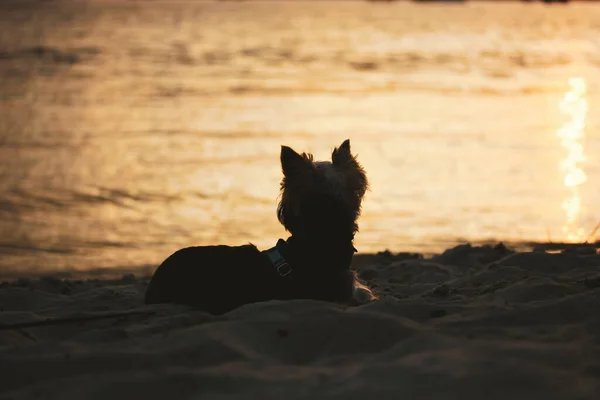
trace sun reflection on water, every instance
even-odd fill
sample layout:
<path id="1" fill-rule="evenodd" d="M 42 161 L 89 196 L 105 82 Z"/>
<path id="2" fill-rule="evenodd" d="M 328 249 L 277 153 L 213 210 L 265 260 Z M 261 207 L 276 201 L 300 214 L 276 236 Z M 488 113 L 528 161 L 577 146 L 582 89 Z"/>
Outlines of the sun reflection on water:
<path id="1" fill-rule="evenodd" d="M 562 203 L 562 207 L 565 212 L 565 222 L 562 228 L 565 242 L 580 242 L 584 240 L 584 232 L 579 220 L 582 208 L 579 187 L 588 179 L 581 165 L 585 160 L 584 146 L 582 142 L 585 135 L 585 122 L 588 110 L 588 102 L 586 98 L 586 83 L 584 79 L 579 77 L 573 77 L 568 80 L 570 89 L 565 94 L 560 104 L 560 110 L 570 118 L 556 133 L 562 146 L 567 153 L 560 163 L 560 170 L 563 174 L 564 185 L 568 190 L 568 195 Z"/>

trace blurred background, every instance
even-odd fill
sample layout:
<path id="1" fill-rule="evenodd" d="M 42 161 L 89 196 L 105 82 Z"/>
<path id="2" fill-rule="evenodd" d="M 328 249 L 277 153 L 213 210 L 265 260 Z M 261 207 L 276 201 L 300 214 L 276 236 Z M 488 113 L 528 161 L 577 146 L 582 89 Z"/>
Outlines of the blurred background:
<path id="1" fill-rule="evenodd" d="M 551 4 L 538 2 L 278 1 L 0 1 L 0 276 L 16 269 L 23 273 L 149 266 L 153 268 L 177 248 L 193 245 L 253 243 L 264 249 L 287 235 L 275 217 L 280 178 L 279 151 L 282 144 L 315 154 L 316 159 L 328 159 L 332 148 L 348 138 L 368 174 L 372 187 L 365 200 L 356 246 L 361 253 L 385 250 L 436 252 L 463 241 L 585 241 L 600 219 L 600 148 L 599 121 L 600 47 L 600 5 L 590 2 Z"/>

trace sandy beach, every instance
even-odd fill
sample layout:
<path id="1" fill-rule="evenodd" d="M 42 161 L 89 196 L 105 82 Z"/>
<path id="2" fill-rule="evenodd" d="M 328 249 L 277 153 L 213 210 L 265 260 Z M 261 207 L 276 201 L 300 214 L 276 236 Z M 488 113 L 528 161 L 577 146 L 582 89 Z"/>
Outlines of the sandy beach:
<path id="1" fill-rule="evenodd" d="M 437 400 L 600 400 L 600 244 L 562 248 L 556 242 L 590 242 L 599 240 L 600 168 L 600 7 L 590 1 L 551 6 L 536 2 L 465 2 L 283 1 L 0 1 L 0 399 L 115 400 L 224 399 Z M 332 160 L 332 149 L 348 138 L 367 174 L 370 188 L 362 207 L 353 268 L 381 298 L 358 307 L 304 300 L 249 304 L 217 317 L 185 306 L 143 304 L 149 278 L 159 263 L 176 250 L 190 246 L 253 244 L 267 250 L 288 234 L 276 216 L 282 180 L 281 145 L 315 154 L 315 160 Z M 554 244 L 529 252 L 515 244 L 546 242 Z"/>
<path id="2" fill-rule="evenodd" d="M 12 399 L 164 399 L 168 398 L 221 399 L 401 399 L 597 399 L 600 387 L 600 254 L 592 247 L 560 254 L 540 252 L 514 252 L 500 244 L 495 246 L 461 245 L 429 259 L 416 254 L 392 254 L 388 252 L 356 257 L 355 267 L 362 278 L 378 292 L 382 299 L 357 308 L 306 300 L 250 304 L 218 317 L 181 306 L 145 306 L 142 299 L 149 279 L 130 275 L 111 280 L 65 280 L 47 277 L 4 282 L 0 289 L 0 363 L 2 371 L 1 398 Z"/>

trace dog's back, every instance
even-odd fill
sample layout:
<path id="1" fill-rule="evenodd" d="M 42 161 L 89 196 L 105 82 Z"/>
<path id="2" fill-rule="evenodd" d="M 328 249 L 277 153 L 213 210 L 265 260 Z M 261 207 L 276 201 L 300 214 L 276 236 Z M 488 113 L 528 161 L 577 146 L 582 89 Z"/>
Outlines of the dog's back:
<path id="1" fill-rule="evenodd" d="M 350 270 L 328 271 L 327 265 L 295 270 L 289 278 L 278 275 L 275 268 L 254 245 L 236 246 L 212 246 L 188 247 L 175 252 L 160 265 L 154 274 L 147 289 L 145 299 L 146 304 L 172 303 L 189 305 L 212 314 L 222 314 L 245 304 L 271 300 L 310 299 L 351 304 L 362 304 L 367 300 L 361 300 L 363 287 L 371 296 L 371 292 L 357 281 L 354 272 Z"/>
<path id="2" fill-rule="evenodd" d="M 271 290 L 267 290 L 271 280 L 265 270 L 265 262 L 264 257 L 254 245 L 235 246 L 213 246 L 189 247 L 175 252 L 160 265 L 154 274 L 146 291 L 145 300 L 146 304 L 169 303 L 188 304 L 214 314 L 225 312 L 245 303 L 261 301 L 260 294 L 270 295 Z"/>

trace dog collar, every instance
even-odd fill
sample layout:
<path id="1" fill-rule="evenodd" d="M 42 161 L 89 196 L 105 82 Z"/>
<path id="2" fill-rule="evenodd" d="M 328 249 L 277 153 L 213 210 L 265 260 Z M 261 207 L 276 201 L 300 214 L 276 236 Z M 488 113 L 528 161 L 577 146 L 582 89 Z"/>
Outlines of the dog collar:
<path id="1" fill-rule="evenodd" d="M 278 274 L 282 277 L 286 277 L 290 275 L 292 271 L 292 269 L 290 265 L 281 254 L 280 249 L 283 244 L 285 244 L 285 240 L 279 239 L 277 245 L 267 250 L 263 251 L 267 256 Z"/>

